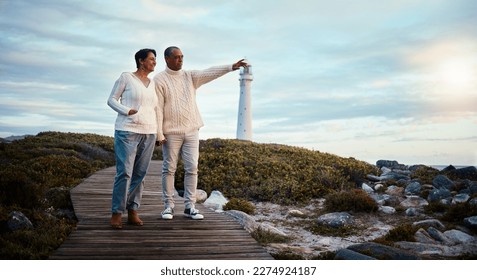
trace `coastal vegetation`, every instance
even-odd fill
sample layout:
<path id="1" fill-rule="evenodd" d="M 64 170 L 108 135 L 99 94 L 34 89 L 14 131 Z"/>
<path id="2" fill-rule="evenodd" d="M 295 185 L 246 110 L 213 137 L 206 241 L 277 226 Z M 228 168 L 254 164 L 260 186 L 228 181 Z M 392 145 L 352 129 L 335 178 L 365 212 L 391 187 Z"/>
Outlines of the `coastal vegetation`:
<path id="1" fill-rule="evenodd" d="M 114 141 L 112 137 L 90 134 L 51 132 L 42 132 L 34 136 L 30 136 L 11 142 L 1 141 L 0 149 L 0 259 L 43 259 L 48 257 L 65 239 L 75 226 L 76 222 L 69 197 L 69 190 L 96 171 L 114 165 Z M 200 142 L 200 166 L 199 187 L 209 193 L 213 190 L 219 190 L 231 199 L 230 209 L 239 208 L 253 214 L 254 208 L 248 201 L 266 201 L 289 205 L 298 204 L 303 205 L 315 198 L 342 191 L 355 188 L 367 173 L 377 173 L 376 166 L 351 158 L 346 158 L 301 148 L 275 144 L 261 144 L 237 140 L 209 139 Z M 7 224 L 13 210 L 21 212 L 31 220 L 33 227 L 12 231 L 8 229 Z M 158 146 L 152 159 L 162 159 L 162 151 Z M 181 188 L 182 172 L 177 172 L 178 188 Z"/>
<path id="2" fill-rule="evenodd" d="M 302 214 L 289 214 L 293 218 L 287 223 L 294 223 L 313 234 L 325 236 L 350 236 L 360 229 L 355 226 L 346 226 L 337 229 L 315 223 L 319 215 L 330 212 L 376 213 L 379 205 L 361 188 L 369 174 L 380 175 L 382 171 L 374 165 L 352 158 L 344 158 L 332 154 L 279 144 L 261 144 L 248 141 L 215 138 L 200 141 L 199 176 L 198 187 L 209 194 L 216 189 L 229 199 L 223 210 L 239 210 L 252 215 L 257 213 L 254 203 L 266 202 L 289 207 L 304 207 L 319 200 L 324 201 L 322 209 L 310 216 Z M 77 225 L 69 194 L 70 190 L 96 171 L 114 165 L 114 139 L 105 135 L 53 132 L 43 132 L 36 135 L 13 141 L 0 141 L 0 259 L 45 259 L 59 247 Z M 439 217 L 451 228 L 457 227 L 466 216 L 477 215 L 477 208 L 468 203 L 449 205 L 433 202 L 423 208 L 427 215 Z M 386 244 L 401 240 L 411 241 L 418 228 L 404 222 L 375 242 Z M 288 243 L 290 239 L 260 228 L 251 234 L 259 242 L 264 245 L 281 242 Z M 431 184 L 439 170 L 423 166 L 412 173 L 413 179 L 425 184 Z M 31 222 L 32 226 L 13 230 L 8 224 L 14 212 L 22 212 Z M 286 250 L 273 256 L 277 259 L 298 259 L 302 257 Z M 392 187 L 406 187 L 401 181 L 387 180 L 379 192 Z M 182 188 L 183 172 L 176 172 L 176 188 Z M 157 146 L 152 159 L 162 160 L 162 150 Z M 427 198 L 429 191 L 424 189 L 420 195 Z M 327 252 L 321 259 L 333 258 Z M 456 189 L 463 188 L 464 183 L 458 183 Z M 396 206 L 398 212 L 405 211 Z"/>
<path id="3" fill-rule="evenodd" d="M 54 132 L 42 132 L 35 136 L 28 136 L 23 139 L 14 141 L 10 143 L 0 142 L 0 259 L 44 259 L 63 242 L 76 225 L 76 221 L 69 196 L 69 190 L 94 172 L 114 164 L 113 138 L 91 134 L 64 133 Z M 21 212 L 31 221 L 32 227 L 12 231 L 8 229 L 8 222 L 13 211 Z"/>

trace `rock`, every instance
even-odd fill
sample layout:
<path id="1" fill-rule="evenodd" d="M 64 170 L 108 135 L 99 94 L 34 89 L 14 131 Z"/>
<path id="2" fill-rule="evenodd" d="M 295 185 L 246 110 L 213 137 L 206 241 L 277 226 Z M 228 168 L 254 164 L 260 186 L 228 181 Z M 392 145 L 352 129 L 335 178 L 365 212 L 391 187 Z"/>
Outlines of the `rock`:
<path id="1" fill-rule="evenodd" d="M 196 192 L 196 197 L 197 203 L 202 203 L 206 201 L 208 196 L 206 191 L 205 191 L 201 189 L 197 189 Z"/>
<path id="2" fill-rule="evenodd" d="M 237 210 L 230 210 L 223 212 L 223 213 L 232 217 L 243 226 L 246 231 L 250 233 L 256 230 L 259 226 L 252 217 L 244 212 Z"/>
<path id="3" fill-rule="evenodd" d="M 401 174 L 393 171 L 388 173 L 387 173 L 380 176 L 379 179 L 381 181 L 395 180 L 396 181 L 402 180 L 406 181 L 410 179 L 411 178 L 407 175 Z"/>
<path id="4" fill-rule="evenodd" d="M 402 169 L 406 167 L 405 165 L 397 163 L 399 162 L 395 160 L 379 160 L 376 162 L 376 166 L 379 168 L 385 167 L 393 169 Z"/>
<path id="5" fill-rule="evenodd" d="M 373 198 L 373 200 L 375 200 L 378 205 L 385 205 L 385 203 L 391 199 L 391 196 L 387 194 L 386 194 L 368 193 L 371 198 Z"/>
<path id="6" fill-rule="evenodd" d="M 53 213 L 55 217 L 60 218 L 65 218 L 71 220 L 77 220 L 77 218 L 75 214 L 74 210 L 70 209 L 55 209 Z"/>
<path id="7" fill-rule="evenodd" d="M 68 209 L 72 209 L 72 203 L 70 197 L 70 191 L 68 188 L 64 187 L 54 187 L 56 188 L 51 188 L 46 191 L 45 195 L 45 199 L 46 199 L 49 206 L 53 206 L 56 209 L 63 208 Z"/>
<path id="8" fill-rule="evenodd" d="M 450 165 L 441 170 L 441 172 L 445 173 L 451 171 L 456 170 L 456 168 L 452 165 Z"/>
<path id="9" fill-rule="evenodd" d="M 380 244 L 371 242 L 367 242 L 365 243 L 357 244 L 347 247 L 347 249 L 376 258 L 382 260 L 416 260 L 420 259 L 420 257 L 409 253 L 400 249 Z"/>
<path id="10" fill-rule="evenodd" d="M 341 249 L 337 251 L 335 255 L 334 260 L 375 260 L 377 259 L 348 249 Z"/>
<path id="11" fill-rule="evenodd" d="M 361 188 L 366 192 L 369 193 L 374 193 L 374 189 L 365 183 L 363 183 Z"/>
<path id="12" fill-rule="evenodd" d="M 468 217 L 464 219 L 464 224 L 469 227 L 472 228 L 477 229 L 477 216 L 471 216 L 473 217 Z"/>
<path id="13" fill-rule="evenodd" d="M 455 244 L 455 242 L 451 240 L 445 235 L 434 227 L 430 227 L 426 230 L 433 239 L 446 245 L 451 245 Z"/>
<path id="14" fill-rule="evenodd" d="M 330 226 L 336 228 L 343 227 L 343 226 L 351 224 L 353 220 L 352 216 L 349 213 L 345 212 L 333 212 L 335 213 L 330 213 L 322 215 L 317 219 L 317 223 L 321 225 L 325 225 Z"/>
<path id="15" fill-rule="evenodd" d="M 384 185 L 382 184 L 376 184 L 374 187 L 375 191 L 380 191 L 378 190 L 384 189 Z"/>
<path id="16" fill-rule="evenodd" d="M 470 200 L 469 199 L 469 204 L 472 205 L 477 206 L 477 197 L 474 198 Z"/>
<path id="17" fill-rule="evenodd" d="M 260 229 L 267 232 L 287 238 L 288 236 L 287 234 L 273 226 L 265 223 L 261 223 L 259 224 L 258 224 Z"/>
<path id="18" fill-rule="evenodd" d="M 452 246 L 448 246 L 440 244 L 435 244 L 415 242 L 401 241 L 394 244 L 400 248 L 410 252 L 414 254 L 428 258 L 456 257 L 468 254 L 469 255 L 474 255 L 477 250 L 477 244 L 466 244 L 468 245 L 460 244 Z"/>
<path id="19" fill-rule="evenodd" d="M 470 198 L 470 196 L 469 195 L 464 193 L 462 193 L 455 195 L 452 199 L 451 205 L 452 204 L 464 203 L 467 202 Z"/>
<path id="20" fill-rule="evenodd" d="M 468 166 L 470 167 L 458 168 L 460 169 L 449 170 L 447 173 L 449 176 L 454 177 L 461 179 L 467 179 L 473 181 L 477 181 L 477 168 L 473 166 Z"/>
<path id="21" fill-rule="evenodd" d="M 288 237 L 288 235 L 282 231 L 273 226 L 269 224 L 263 223 L 258 223 L 249 215 L 241 211 L 237 210 L 229 210 L 222 213 L 224 213 L 232 217 L 240 223 L 244 228 L 247 232 L 251 233 L 255 231 L 260 228 L 261 230 L 269 232 L 273 234 L 278 235 L 284 237 Z"/>
<path id="22" fill-rule="evenodd" d="M 450 206 L 452 205 L 452 197 L 446 197 L 448 198 L 444 198 L 440 200 L 439 199 L 439 203 L 443 205 Z"/>
<path id="23" fill-rule="evenodd" d="M 447 176 L 443 175 L 438 175 L 433 179 L 432 184 L 434 186 L 438 189 L 445 189 L 449 191 L 452 191 L 455 187 L 455 183 L 448 178 Z"/>
<path id="24" fill-rule="evenodd" d="M 415 181 L 408 184 L 405 189 L 405 194 L 408 195 L 419 195 L 421 191 L 422 188 L 420 183 L 416 181 Z"/>
<path id="25" fill-rule="evenodd" d="M 389 186 L 387 190 L 386 189 L 385 193 L 393 196 L 398 196 L 402 194 L 403 192 L 403 188 L 399 187 L 395 185 L 390 185 L 392 186 Z"/>
<path id="26" fill-rule="evenodd" d="M 456 243 L 466 244 L 467 243 L 474 241 L 474 237 L 473 237 L 470 235 L 458 230 L 449 230 L 444 232 L 444 235 L 450 239 L 452 241 Z"/>
<path id="27" fill-rule="evenodd" d="M 472 194 L 470 195 L 477 193 L 477 183 L 471 182 L 468 188 L 469 188 L 469 194 Z"/>
<path id="28" fill-rule="evenodd" d="M 228 201 L 223 195 L 220 191 L 215 191 L 217 190 L 213 191 L 212 191 L 209 198 L 204 202 L 204 206 L 213 210 L 218 211 L 222 211 L 223 207 Z"/>
<path id="29" fill-rule="evenodd" d="M 12 211 L 9 216 L 9 219 L 7 223 L 7 226 L 9 230 L 14 231 L 22 229 L 33 229 L 34 227 L 30 220 L 21 212 L 17 211 Z"/>
<path id="30" fill-rule="evenodd" d="M 419 211 L 415 208 L 412 207 L 407 209 L 406 210 L 405 212 L 406 216 L 411 216 L 409 217 L 416 216 L 419 214 Z"/>
<path id="31" fill-rule="evenodd" d="M 437 243 L 435 239 L 431 237 L 429 233 L 425 230 L 423 228 L 419 228 L 414 235 L 415 240 L 420 243 L 428 243 L 433 244 Z"/>
<path id="32" fill-rule="evenodd" d="M 444 231 L 445 227 L 443 223 L 436 219 L 426 219 L 428 220 L 423 220 L 415 222 L 412 225 L 415 227 L 434 227 Z"/>
<path id="33" fill-rule="evenodd" d="M 429 204 L 426 200 L 418 196 L 408 196 L 405 200 L 400 203 L 401 206 L 407 208 L 417 208 L 425 206 Z"/>
<path id="34" fill-rule="evenodd" d="M 385 204 L 383 205 L 395 207 L 399 206 L 400 202 L 405 199 L 400 198 L 402 197 L 392 196 L 388 196 L 390 197 L 385 199 Z"/>
<path id="35" fill-rule="evenodd" d="M 428 201 L 431 202 L 435 201 L 439 201 L 443 199 L 450 198 L 452 197 L 452 195 L 450 191 L 444 188 L 440 188 L 442 189 L 435 189 L 430 192 L 427 198 Z"/>
<path id="36" fill-rule="evenodd" d="M 428 166 L 421 164 L 417 164 L 419 165 L 413 165 L 408 168 L 411 172 L 414 172 L 421 168 L 428 168 Z"/>
<path id="37" fill-rule="evenodd" d="M 304 213 L 298 210 L 292 209 L 293 210 L 289 210 L 287 214 L 288 216 L 297 217 L 302 217 L 307 216 Z"/>
<path id="38" fill-rule="evenodd" d="M 367 177 L 369 180 L 377 182 L 380 181 L 380 177 L 375 175 L 369 174 L 368 173 Z"/>
<path id="39" fill-rule="evenodd" d="M 388 206 L 380 206 L 378 210 L 383 213 L 388 214 L 394 214 L 396 211 L 396 209 L 392 207 Z"/>

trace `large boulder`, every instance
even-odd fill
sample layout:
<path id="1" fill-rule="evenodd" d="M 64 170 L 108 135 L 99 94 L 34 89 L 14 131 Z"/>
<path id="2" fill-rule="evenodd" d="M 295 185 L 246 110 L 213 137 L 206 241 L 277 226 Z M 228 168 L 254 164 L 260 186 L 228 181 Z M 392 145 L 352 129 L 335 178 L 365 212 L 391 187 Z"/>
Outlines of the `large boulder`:
<path id="1" fill-rule="evenodd" d="M 384 260 L 416 260 L 421 258 L 400 249 L 380 244 L 372 242 L 367 242 L 365 243 L 357 244 L 349 246 L 347 249 L 363 254 L 370 256 L 377 259 Z"/>
<path id="2" fill-rule="evenodd" d="M 336 228 L 342 227 L 353 223 L 353 218 L 349 213 L 345 212 L 333 212 L 335 213 L 330 213 L 322 215 L 317 219 L 317 223 L 320 225 L 325 225 Z"/>
<path id="3" fill-rule="evenodd" d="M 33 229 L 34 227 L 30 220 L 21 212 L 17 211 L 12 211 L 9 216 L 8 223 L 7 221 L 7 226 L 9 230 L 14 231 L 22 229 Z"/>

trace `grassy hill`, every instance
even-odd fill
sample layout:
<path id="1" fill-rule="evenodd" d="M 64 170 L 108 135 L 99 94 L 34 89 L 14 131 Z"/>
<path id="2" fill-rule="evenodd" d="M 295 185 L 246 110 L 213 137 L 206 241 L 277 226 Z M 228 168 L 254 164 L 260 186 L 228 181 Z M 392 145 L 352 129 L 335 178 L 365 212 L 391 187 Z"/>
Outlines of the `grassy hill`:
<path id="1" fill-rule="evenodd" d="M 209 193 L 213 190 L 220 190 L 228 197 L 239 198 L 256 201 L 268 201 L 280 204 L 303 204 L 308 202 L 312 199 L 322 197 L 331 192 L 353 188 L 365 178 L 367 174 L 379 172 L 376 167 L 365 162 L 350 158 L 343 158 L 331 154 L 290 146 L 275 144 L 260 144 L 247 141 L 236 140 L 211 139 L 200 142 L 199 174 L 198 187 Z M 181 171 L 177 176 L 176 185 L 181 188 L 183 175 Z"/>
<path id="2" fill-rule="evenodd" d="M 46 259 L 64 240 L 74 228 L 76 221 L 63 213 L 72 207 L 69 198 L 69 190 L 91 174 L 106 167 L 114 165 L 113 137 L 91 134 L 44 132 L 8 143 L 0 141 L 0 259 Z M 363 180 L 367 174 L 379 172 L 376 167 L 365 162 L 350 158 L 343 158 L 330 154 L 277 144 L 262 144 L 237 140 L 209 139 L 200 142 L 199 187 L 209 193 L 213 190 L 220 190 L 228 197 L 256 201 L 268 201 L 288 205 L 297 204 L 305 204 L 314 198 L 322 197 L 330 193 L 353 188 Z M 35 228 L 8 232 L 6 224 L 12 211 L 22 211 L 32 222 Z M 182 188 L 183 172 L 177 172 L 176 177 L 177 188 Z M 153 159 L 161 159 L 162 155 L 160 148 L 156 148 Z"/>
<path id="3" fill-rule="evenodd" d="M 72 206 L 69 197 L 69 190 L 78 184 L 85 178 L 94 172 L 114 164 L 113 138 L 91 134 L 85 134 L 50 132 L 43 132 L 35 136 L 31 136 L 8 143 L 0 142 L 0 259 L 40 259 L 47 258 L 50 253 L 59 246 L 73 229 L 76 222 L 74 218 L 65 214 Z M 26 215 L 34 225 L 34 229 L 17 230 L 12 232 L 7 230 L 7 222 L 12 211 L 20 211 Z"/>

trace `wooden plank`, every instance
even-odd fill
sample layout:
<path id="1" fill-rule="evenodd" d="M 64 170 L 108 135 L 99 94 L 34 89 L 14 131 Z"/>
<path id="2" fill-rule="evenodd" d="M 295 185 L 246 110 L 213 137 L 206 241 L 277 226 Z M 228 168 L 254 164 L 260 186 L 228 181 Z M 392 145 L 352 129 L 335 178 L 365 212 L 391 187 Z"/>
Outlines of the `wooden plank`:
<path id="1" fill-rule="evenodd" d="M 78 221 L 77 228 L 55 252 L 49 259 L 167 259 L 171 260 L 202 259 L 273 259 L 267 251 L 261 246 L 232 218 L 224 214 L 212 212 L 198 203 L 197 207 L 205 216 L 205 220 L 195 221 L 183 216 L 184 203 L 182 198 L 176 197 L 175 215 L 173 220 L 161 220 L 160 213 L 163 209 L 161 182 L 161 161 L 152 161 L 146 180 L 142 203 L 139 212 L 141 218 L 145 224 L 141 227 L 126 224 L 127 214 L 123 218 L 123 230 L 114 230 L 109 226 L 112 187 L 115 174 L 115 167 L 104 169 L 87 178 L 71 191 L 71 197 Z"/>

